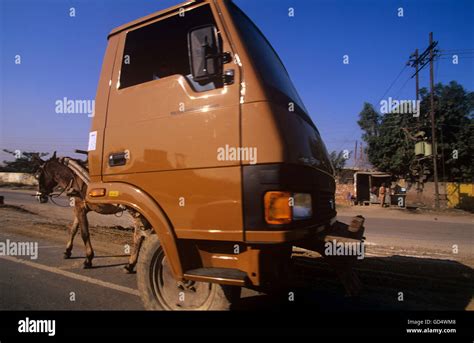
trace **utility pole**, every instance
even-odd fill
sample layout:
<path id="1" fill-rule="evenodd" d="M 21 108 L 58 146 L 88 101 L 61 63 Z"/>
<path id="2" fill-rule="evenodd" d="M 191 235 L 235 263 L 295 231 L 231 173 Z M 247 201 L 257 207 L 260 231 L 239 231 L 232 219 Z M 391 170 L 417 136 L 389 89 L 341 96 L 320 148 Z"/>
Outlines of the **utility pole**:
<path id="1" fill-rule="evenodd" d="M 435 193 L 435 208 L 439 209 L 440 206 L 439 197 L 438 172 L 437 167 L 437 154 L 436 133 L 435 124 L 434 101 L 434 46 L 437 45 L 433 43 L 433 34 L 431 31 L 429 35 L 430 61 L 430 105 L 431 127 L 432 133 L 433 169 L 434 173 Z"/>
<path id="2" fill-rule="evenodd" d="M 356 139 L 355 143 L 354 156 L 354 166 L 357 167 L 357 148 L 358 142 Z"/>
<path id="3" fill-rule="evenodd" d="M 414 53 L 410 55 L 410 58 L 406 64 L 407 65 L 415 68 L 415 72 L 411 77 L 412 79 L 415 75 L 416 77 L 416 100 L 419 100 L 419 76 L 418 74 L 420 70 L 419 65 L 425 62 L 426 62 L 426 57 L 427 51 L 425 51 L 420 57 L 418 48 L 417 48 Z"/>
<path id="4" fill-rule="evenodd" d="M 418 105 L 419 97 L 419 72 L 420 70 L 419 65 L 425 62 L 425 60 L 422 61 L 420 57 L 418 47 L 414 53 L 410 55 L 410 58 L 406 65 L 410 65 L 415 68 L 415 74 L 411 77 L 416 76 L 416 100 Z M 419 168 L 417 176 L 416 191 L 417 189 L 417 202 L 421 202 L 421 194 L 423 187 L 423 176 L 424 178 L 423 172 L 422 163 L 420 160 Z M 417 123 L 420 124 L 420 115 L 421 117 L 420 109 L 418 109 Z M 411 135 L 407 129 L 406 132 L 409 135 Z M 426 52 L 422 55 L 426 56 Z M 417 132 L 419 128 L 417 125 Z M 419 140 L 417 138 L 415 141 Z"/>
<path id="5" fill-rule="evenodd" d="M 410 58 L 406 65 L 410 65 L 415 68 L 415 72 L 413 76 L 411 77 L 416 76 L 416 99 L 418 102 L 419 98 L 419 72 L 420 70 L 419 65 L 425 62 L 426 52 L 421 55 L 423 56 L 419 56 L 419 52 L 417 47 L 414 53 L 410 55 Z M 418 115 L 417 119 L 419 122 L 420 118 Z"/>
<path id="6" fill-rule="evenodd" d="M 412 77 L 416 76 L 416 99 L 419 100 L 419 84 L 418 73 L 430 62 L 430 110 L 432 138 L 432 147 L 433 169 L 433 174 L 435 186 L 435 208 L 439 209 L 440 206 L 437 161 L 436 127 L 434 108 L 434 62 L 435 52 L 434 48 L 436 47 L 438 42 L 433 41 L 433 33 L 430 31 L 429 38 L 429 45 L 421 55 L 418 54 L 418 49 L 415 50 L 415 53 L 410 56 L 411 59 L 406 64 L 416 68 L 416 70 Z M 420 120 L 419 116 L 417 120 Z"/>
<path id="7" fill-rule="evenodd" d="M 419 98 L 419 83 L 418 66 L 418 60 L 419 56 L 418 47 L 415 51 L 414 55 L 416 63 L 415 65 L 416 73 L 416 99 L 418 102 Z M 418 119 L 419 121 L 419 116 Z"/>

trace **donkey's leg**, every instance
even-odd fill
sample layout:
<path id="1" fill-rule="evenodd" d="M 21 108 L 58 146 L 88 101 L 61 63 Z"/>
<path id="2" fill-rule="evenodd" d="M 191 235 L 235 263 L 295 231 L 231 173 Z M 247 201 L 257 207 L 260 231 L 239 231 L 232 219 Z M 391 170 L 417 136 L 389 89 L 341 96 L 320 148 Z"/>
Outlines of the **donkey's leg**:
<path id="1" fill-rule="evenodd" d="M 129 273 L 133 273 L 135 265 L 137 264 L 140 249 L 144 239 L 145 239 L 145 235 L 143 229 L 143 225 L 140 219 L 140 218 L 134 216 L 134 230 L 133 245 L 133 249 L 129 259 L 129 263 L 123 268 Z"/>
<path id="2" fill-rule="evenodd" d="M 87 212 L 85 208 L 81 207 L 81 210 L 79 215 L 79 219 L 81 230 L 81 236 L 85 245 L 86 251 L 86 258 L 83 264 L 84 268 L 91 268 L 92 266 L 92 260 L 94 257 L 94 253 L 90 239 L 89 228 L 87 216 Z"/>
<path id="3" fill-rule="evenodd" d="M 73 243 L 75 236 L 77 233 L 79 225 L 79 220 L 77 216 L 77 214 L 74 219 L 73 223 L 70 229 L 70 238 L 67 244 L 66 250 L 64 253 L 64 258 L 66 259 L 70 258 L 72 249 L 73 249 Z"/>

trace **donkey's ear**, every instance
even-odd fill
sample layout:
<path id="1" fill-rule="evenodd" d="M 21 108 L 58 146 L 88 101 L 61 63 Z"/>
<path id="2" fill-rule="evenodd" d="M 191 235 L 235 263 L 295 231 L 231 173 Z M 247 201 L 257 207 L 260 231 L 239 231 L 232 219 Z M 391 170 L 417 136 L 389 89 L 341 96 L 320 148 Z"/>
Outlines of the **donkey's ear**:
<path id="1" fill-rule="evenodd" d="M 38 164 L 41 165 L 45 163 L 45 161 L 40 158 L 39 154 L 35 154 L 37 153 L 31 155 L 31 159 L 33 162 Z"/>
<path id="2" fill-rule="evenodd" d="M 56 151 L 55 150 L 51 158 L 49 159 L 53 160 L 57 159 L 56 155 Z"/>

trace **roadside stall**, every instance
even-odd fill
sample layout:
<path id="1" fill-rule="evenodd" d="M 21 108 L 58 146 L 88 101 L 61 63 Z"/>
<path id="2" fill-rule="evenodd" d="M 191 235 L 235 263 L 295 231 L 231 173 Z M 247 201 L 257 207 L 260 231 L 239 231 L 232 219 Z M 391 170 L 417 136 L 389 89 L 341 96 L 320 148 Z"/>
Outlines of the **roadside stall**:
<path id="1" fill-rule="evenodd" d="M 369 205 L 372 203 L 378 203 L 378 191 L 380 187 L 383 183 L 388 187 L 391 183 L 392 176 L 390 174 L 379 172 L 363 171 L 359 171 L 354 174 L 354 191 L 356 195 L 356 199 L 355 203 L 361 205 Z"/>

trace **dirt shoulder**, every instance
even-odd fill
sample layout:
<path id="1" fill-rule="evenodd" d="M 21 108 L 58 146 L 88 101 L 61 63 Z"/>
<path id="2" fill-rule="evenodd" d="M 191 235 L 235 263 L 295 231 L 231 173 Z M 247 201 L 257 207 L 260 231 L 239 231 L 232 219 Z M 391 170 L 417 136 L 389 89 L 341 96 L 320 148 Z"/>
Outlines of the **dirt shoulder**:
<path id="1" fill-rule="evenodd" d="M 376 205 L 372 205 L 370 206 L 338 206 L 337 209 L 338 215 L 343 216 L 350 216 L 361 215 L 365 217 L 395 219 L 422 220 L 422 221 L 435 220 L 440 222 L 459 223 L 470 223 L 474 224 L 474 214 L 460 210 L 451 209 L 439 211 L 429 210 L 411 210 L 394 207 L 386 208 Z"/>
<path id="2" fill-rule="evenodd" d="M 70 222 L 65 220 L 58 220 L 39 215 L 22 207 L 11 205 L 0 206 L 0 230 L 5 233 L 9 232 L 27 237 L 36 238 L 44 238 L 56 243 L 66 245 L 69 235 L 69 231 Z M 95 249 L 106 252 L 114 253 L 123 252 L 125 244 L 132 245 L 133 239 L 133 229 L 119 226 L 114 227 L 98 226 L 94 226 L 90 228 L 91 238 Z M 82 243 L 80 239 L 80 233 L 76 238 L 76 249 L 82 249 Z"/>

